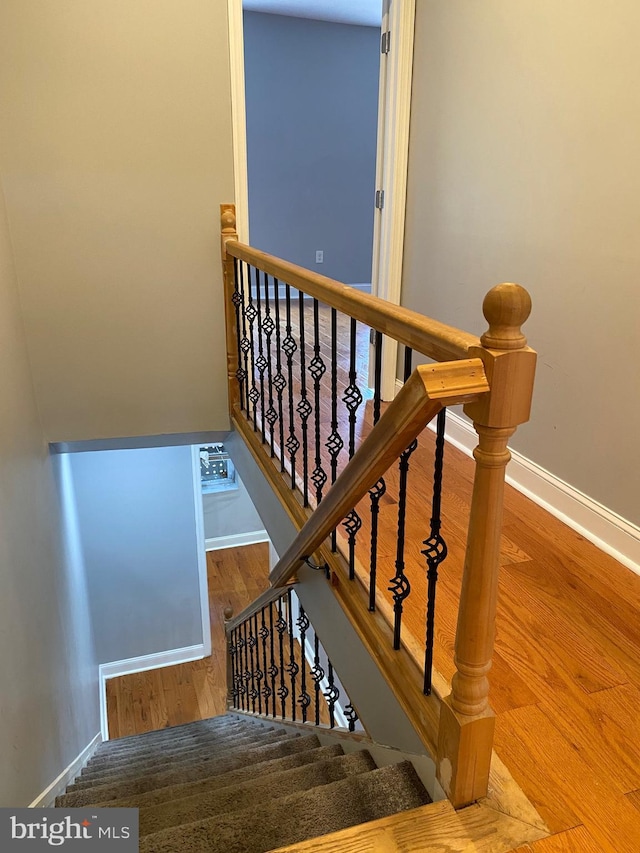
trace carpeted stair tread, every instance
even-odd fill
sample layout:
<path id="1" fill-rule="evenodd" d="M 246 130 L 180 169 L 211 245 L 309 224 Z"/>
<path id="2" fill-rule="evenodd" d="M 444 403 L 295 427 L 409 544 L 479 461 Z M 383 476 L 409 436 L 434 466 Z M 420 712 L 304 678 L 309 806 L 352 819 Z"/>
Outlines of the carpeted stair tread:
<path id="1" fill-rule="evenodd" d="M 154 789 L 222 774 L 239 767 L 318 747 L 320 743 L 316 735 L 302 737 L 296 736 L 288 740 L 244 750 L 229 757 L 218 757 L 213 761 L 187 762 L 185 766 L 137 777 L 118 784 L 97 785 L 85 788 L 68 788 L 67 793 L 56 800 L 56 806 L 68 808 L 79 807 L 92 803 L 101 802 L 128 797 Z"/>
<path id="2" fill-rule="evenodd" d="M 167 739 L 175 739 L 199 731 L 212 731 L 221 732 L 237 728 L 260 727 L 262 721 L 242 720 L 226 715 L 175 725 L 139 734 L 126 736 L 107 741 L 100 746 L 98 751 L 107 751 L 119 749 L 134 748 L 140 745 L 150 745 L 163 742 Z"/>
<path id="3" fill-rule="evenodd" d="M 315 837 L 426 804 L 430 799 L 411 764 L 407 761 L 291 795 L 228 814 L 184 824 L 144 836 L 140 841 L 140 853 L 252 853 L 260 853 Z"/>
<path id="4" fill-rule="evenodd" d="M 217 756 L 230 755 L 242 749 L 282 740 L 288 737 L 284 731 L 273 729 L 258 737 L 249 735 L 229 742 L 206 741 L 176 750 L 158 750 L 150 757 L 129 762 L 125 761 L 95 767 L 88 764 L 77 781 L 84 784 L 102 784 L 99 780 L 110 781 L 117 778 L 128 778 L 146 772 L 155 772 L 155 769 L 182 764 L 187 761 L 210 760 Z"/>
<path id="5" fill-rule="evenodd" d="M 367 750 L 334 757 L 327 760 L 288 770 L 207 792 L 140 809 L 140 835 L 146 835 L 169 827 L 201 820 L 222 814 L 227 814 L 254 806 L 256 802 L 264 804 L 269 801 L 338 781 L 350 777 L 369 772 L 377 767 Z"/>
<path id="6" fill-rule="evenodd" d="M 159 763 L 141 769 L 134 767 L 130 770 L 117 769 L 112 772 L 106 770 L 95 778 L 89 777 L 80 777 L 72 784 L 67 787 L 69 792 L 118 783 L 124 784 L 136 778 L 152 776 L 169 771 L 175 772 L 191 766 L 204 765 L 214 766 L 220 762 L 228 762 L 240 757 L 253 750 L 265 748 L 269 746 L 278 746 L 290 740 L 298 738 L 297 734 L 277 734 L 267 735 L 262 739 L 257 741 L 253 739 L 229 749 L 220 751 L 211 750 L 206 744 L 195 755 L 180 756 L 175 759 L 169 758 L 166 762 L 159 758 Z"/>
<path id="7" fill-rule="evenodd" d="M 204 735 L 214 734 L 220 736 L 238 734 L 242 731 L 259 731 L 263 729 L 264 725 L 251 722 L 236 722 L 224 725 L 214 725 L 216 718 L 210 719 L 152 731 L 145 734 L 107 741 L 101 744 L 94 755 L 98 756 L 134 754 L 138 750 L 147 751 L 151 749 L 161 748 L 168 742 L 177 742 L 183 739 L 187 740 Z"/>
<path id="8" fill-rule="evenodd" d="M 140 808 L 149 807 L 176 799 L 188 797 L 198 794 L 213 791 L 220 791 L 224 788 L 244 783 L 253 779 L 258 781 L 265 777 L 291 769 L 306 766 L 315 762 L 327 760 L 344 754 L 342 748 L 339 744 L 323 746 L 279 758 L 275 758 L 252 765 L 238 768 L 220 775 L 199 780 L 156 789 L 132 797 L 103 802 L 94 802 L 90 804 L 99 807 L 128 808 Z"/>

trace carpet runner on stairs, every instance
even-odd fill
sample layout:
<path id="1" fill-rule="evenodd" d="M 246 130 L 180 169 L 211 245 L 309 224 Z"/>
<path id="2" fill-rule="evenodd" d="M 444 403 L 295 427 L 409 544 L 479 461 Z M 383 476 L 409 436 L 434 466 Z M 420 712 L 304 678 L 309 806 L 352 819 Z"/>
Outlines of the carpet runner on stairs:
<path id="1" fill-rule="evenodd" d="M 199 853 L 261 853 L 426 804 L 430 799 L 412 765 L 405 761 L 378 769 L 367 750 L 345 754 L 340 745 L 321 746 L 316 734 L 292 735 L 277 727 L 226 715 L 208 720 L 103 743 L 77 779 L 56 802 L 57 807 L 135 807 L 140 809 L 140 853 Z"/>

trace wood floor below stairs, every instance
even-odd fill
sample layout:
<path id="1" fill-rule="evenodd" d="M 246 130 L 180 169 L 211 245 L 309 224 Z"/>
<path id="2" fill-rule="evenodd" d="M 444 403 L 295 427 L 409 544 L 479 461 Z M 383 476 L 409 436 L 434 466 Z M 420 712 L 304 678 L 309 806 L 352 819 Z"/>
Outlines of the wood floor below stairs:
<path id="1" fill-rule="evenodd" d="M 480 824 L 478 809 L 466 810 L 467 846 L 458 844 L 459 818 L 449 841 L 443 837 L 437 850 L 514 851 L 525 853 L 636 853 L 640 850 L 640 579 L 509 486 L 507 491 L 495 658 L 491 676 L 491 703 L 497 714 L 495 751 L 549 828 L 549 837 L 518 846 Z M 225 712 L 223 609 L 230 604 L 236 613 L 266 587 L 266 545 L 208 553 L 213 654 L 205 660 L 108 681 L 107 697 L 110 734 L 114 738 L 202 718 Z M 438 670 L 449 679 L 462 548 L 456 524 L 463 527 L 471 492 L 472 462 L 454 448 L 447 447 L 445 518 L 451 518 L 450 560 L 441 567 L 435 659 Z M 298 851 L 421 851 L 428 835 L 427 812 L 421 825 L 419 815 L 402 833 L 394 823 L 349 831 L 336 848 L 312 841 L 294 848 Z M 393 498 L 381 513 L 382 543 L 391 565 L 395 539 Z M 416 457 L 411 464 L 418 477 L 411 486 L 416 495 L 429 494 L 429 466 Z M 416 615 L 406 621 L 416 643 L 422 642 L 422 627 Z M 421 596 L 420 574 L 425 568 L 412 566 L 414 595 Z M 411 522 L 425 527 L 425 511 L 411 514 Z"/>

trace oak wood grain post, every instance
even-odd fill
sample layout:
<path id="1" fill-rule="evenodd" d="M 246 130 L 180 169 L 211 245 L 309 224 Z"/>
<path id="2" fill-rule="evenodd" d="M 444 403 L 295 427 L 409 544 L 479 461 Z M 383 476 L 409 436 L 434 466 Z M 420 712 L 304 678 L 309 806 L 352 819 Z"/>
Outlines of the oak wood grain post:
<path id="1" fill-rule="evenodd" d="M 494 287 L 485 298 L 482 309 L 490 327 L 481 339 L 482 346 L 469 349 L 469 356 L 482 358 L 491 391 L 477 401 L 465 405 L 464 411 L 472 419 L 480 440 L 474 454 L 476 466 L 457 628 L 454 660 L 456 665 L 451 694 L 443 700 L 439 725 L 437 767 L 438 778 L 453 805 L 459 808 L 487 794 L 495 718 L 488 701 L 489 685 L 488 678 L 494 647 L 500 541 L 502 524 L 505 469 L 510 457 L 507 445 L 517 426 L 529 419 L 536 353 L 528 348 L 520 327 L 529 316 L 531 301 L 528 292 L 517 284 L 505 283 Z"/>
<path id="2" fill-rule="evenodd" d="M 235 205 L 231 204 L 220 204 L 221 224 L 221 252 L 223 271 L 224 302 L 226 337 L 228 390 L 229 409 L 230 413 L 236 404 L 240 402 L 239 388 L 236 373 L 238 366 L 238 342 L 236 334 L 236 318 L 235 307 L 232 300 L 235 289 L 235 266 L 234 259 L 226 250 L 226 243 L 231 240 L 237 241 Z"/>
<path id="3" fill-rule="evenodd" d="M 226 656 L 225 658 L 226 664 L 226 677 L 227 695 L 226 700 L 227 708 L 233 708 L 233 676 L 231 656 L 231 636 L 229 628 L 229 624 L 233 617 L 233 608 L 229 606 L 224 608 L 223 614 L 225 630 Z"/>

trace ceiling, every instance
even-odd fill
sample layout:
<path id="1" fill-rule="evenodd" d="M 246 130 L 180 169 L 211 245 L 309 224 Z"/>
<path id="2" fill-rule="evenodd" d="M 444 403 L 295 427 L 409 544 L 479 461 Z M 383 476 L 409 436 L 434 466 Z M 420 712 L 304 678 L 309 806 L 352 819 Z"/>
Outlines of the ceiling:
<path id="1" fill-rule="evenodd" d="M 371 26 L 380 26 L 381 16 L 382 0 L 243 0 L 243 6 L 245 10 L 330 21 L 351 24 Z"/>

